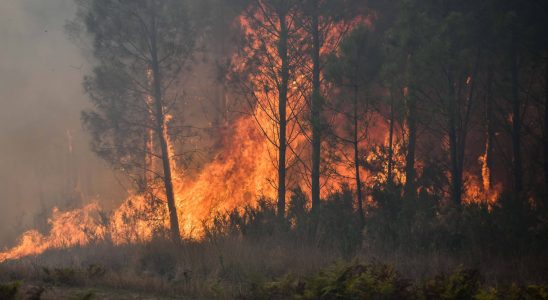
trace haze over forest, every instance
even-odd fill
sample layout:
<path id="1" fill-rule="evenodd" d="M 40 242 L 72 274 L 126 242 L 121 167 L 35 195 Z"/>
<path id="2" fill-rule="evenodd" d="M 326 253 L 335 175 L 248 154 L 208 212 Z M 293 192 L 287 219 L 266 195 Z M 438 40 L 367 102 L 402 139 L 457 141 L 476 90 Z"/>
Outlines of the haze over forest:
<path id="1" fill-rule="evenodd" d="M 108 205 L 124 195 L 108 167 L 89 150 L 89 137 L 83 132 L 79 112 L 90 104 L 83 92 L 82 79 L 89 66 L 89 58 L 84 57 L 81 50 L 70 41 L 64 30 L 65 23 L 74 16 L 76 5 L 73 0 L 50 0 L 46 1 L 24 0 L 0 0 L 0 99 L 2 107 L 0 112 L 0 198 L 2 205 L 0 212 L 0 246 L 5 246 L 16 237 L 17 232 L 32 225 L 36 215 L 44 211 L 49 214 L 53 206 L 72 207 L 79 204 L 71 203 L 78 195 L 73 194 L 75 183 L 85 199 L 96 198 Z M 70 145 L 72 145 L 72 155 L 68 155 Z"/>

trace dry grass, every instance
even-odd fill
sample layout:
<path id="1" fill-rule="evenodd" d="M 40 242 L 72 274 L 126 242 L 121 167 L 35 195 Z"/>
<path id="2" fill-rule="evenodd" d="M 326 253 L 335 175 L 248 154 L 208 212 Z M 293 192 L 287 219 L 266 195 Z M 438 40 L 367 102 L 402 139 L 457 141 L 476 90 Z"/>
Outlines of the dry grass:
<path id="1" fill-rule="evenodd" d="M 246 294 L 250 288 L 265 281 L 290 273 L 300 276 L 306 275 L 330 264 L 339 259 L 336 255 L 302 243 L 289 242 L 276 239 L 265 239 L 260 242 L 255 242 L 235 237 L 228 236 L 200 242 L 187 241 L 178 248 L 163 240 L 156 240 L 148 244 L 116 246 L 105 243 L 69 249 L 51 250 L 37 257 L 29 257 L 0 264 L 0 281 L 22 280 L 29 282 L 51 286 L 69 286 L 109 288 L 167 296 L 180 295 L 201 299 L 213 298 L 230 299 Z"/>
<path id="2" fill-rule="evenodd" d="M 70 299 L 81 299 L 79 295 L 85 296 L 87 291 L 91 291 L 97 299 L 160 299 L 164 297 L 182 299 L 245 299 L 254 288 L 290 274 L 297 278 L 302 278 L 343 260 L 343 256 L 334 251 L 323 250 L 311 244 L 277 236 L 256 240 L 227 235 L 201 241 L 185 241 L 179 248 L 164 240 L 155 240 L 147 244 L 115 246 L 105 243 L 67 249 L 51 250 L 37 257 L 29 257 L 0 264 L 0 282 L 22 280 L 27 284 L 46 286 L 45 299 L 57 295 L 71 295 Z M 470 257 L 459 258 L 441 253 L 419 254 L 411 256 L 402 249 L 376 254 L 364 247 L 354 257 L 345 259 L 352 261 L 388 263 L 393 266 L 405 277 L 418 282 L 442 273 L 449 274 L 460 267 L 479 269 L 488 284 L 495 285 L 500 282 L 545 283 L 546 264 L 537 260 L 538 270 L 533 270 L 534 263 L 523 258 L 510 261 L 491 260 L 479 262 Z"/>

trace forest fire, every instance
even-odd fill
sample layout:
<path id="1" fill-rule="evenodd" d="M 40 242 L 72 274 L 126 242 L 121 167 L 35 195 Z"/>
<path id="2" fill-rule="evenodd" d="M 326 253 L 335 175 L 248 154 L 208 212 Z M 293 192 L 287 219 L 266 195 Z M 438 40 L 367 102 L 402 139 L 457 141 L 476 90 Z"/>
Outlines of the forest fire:
<path id="1" fill-rule="evenodd" d="M 232 139 L 214 160 L 205 166 L 195 180 L 183 178 L 181 173 L 177 172 L 175 178 L 176 203 L 180 213 L 180 223 L 184 235 L 191 238 L 199 238 L 202 234 L 204 222 L 208 222 L 217 213 L 224 213 L 249 205 L 253 205 L 260 196 L 271 198 L 275 196 L 274 188 L 269 182 L 276 170 L 270 161 L 266 144 L 252 119 L 241 118 L 236 123 Z M 135 195 L 125 200 L 120 207 L 108 215 L 95 203 L 73 211 L 61 212 L 55 210 L 49 221 L 51 229 L 45 236 L 33 229 L 22 235 L 17 246 L 0 254 L 0 261 L 39 254 L 49 249 L 64 248 L 84 245 L 99 241 L 111 241 L 115 244 L 145 242 L 152 238 L 155 230 L 161 230 L 168 227 L 168 216 L 164 207 L 155 207 L 152 211 L 146 197 Z"/>
<path id="2" fill-rule="evenodd" d="M 174 158 L 177 152 L 167 133 L 172 115 L 166 114 L 163 133 L 167 141 L 179 223 L 182 237 L 193 239 L 202 239 L 205 224 L 209 226 L 214 216 L 249 207 L 254 207 L 259 199 L 276 199 L 276 184 L 277 170 L 275 158 L 278 145 L 272 141 L 277 137 L 275 112 L 278 108 L 272 99 L 279 97 L 273 84 L 268 77 L 269 70 L 265 67 L 252 77 L 251 96 L 255 104 L 251 116 L 238 117 L 228 135 L 222 138 L 226 142 L 217 150 L 218 154 L 200 170 L 196 176 L 188 177 Z M 0 262 L 40 254 L 48 250 L 67 248 L 108 241 L 115 245 L 149 242 L 156 234 L 169 229 L 169 215 L 166 207 L 165 192 L 160 181 L 155 181 L 149 173 L 147 180 L 152 198 L 144 194 L 133 194 L 123 201 L 119 207 L 110 213 L 103 211 L 96 202 L 71 211 L 60 212 L 56 207 L 48 220 L 50 231 L 44 234 L 33 229 L 22 234 L 16 246 L 0 253 Z M 368 150 L 364 152 L 363 165 L 359 166 L 366 192 L 379 184 L 387 184 L 388 165 L 383 148 L 387 148 L 389 141 L 389 126 L 380 114 L 371 112 L 364 129 L 368 138 L 360 141 L 360 147 Z M 353 162 L 342 160 L 334 163 L 334 169 L 331 175 L 322 177 L 321 197 L 325 198 L 345 187 L 356 188 Z M 289 127 L 294 129 L 300 126 L 298 118 L 306 103 L 306 97 L 303 90 L 308 84 L 304 75 L 294 74 L 289 97 L 293 103 L 287 110 Z M 393 131 L 391 178 L 397 184 L 404 185 L 406 180 L 404 170 L 405 156 L 402 150 L 402 139 L 408 129 L 404 127 Z M 467 174 L 464 201 L 469 203 L 488 198 L 491 205 L 497 200 L 500 186 L 487 189 L 477 176 Z M 301 131 L 289 136 L 292 153 L 289 159 L 296 169 L 303 161 L 296 150 L 307 146 L 306 134 Z M 148 130 L 146 163 L 148 170 L 161 171 L 161 163 L 153 153 L 156 147 L 153 130 Z M 340 152 L 342 157 L 351 156 L 352 148 L 347 144 L 333 146 L 326 145 L 328 152 Z M 335 26 L 330 34 L 328 47 L 335 47 L 337 38 L 341 31 L 350 29 Z M 305 188 L 306 195 L 310 196 L 309 184 L 304 177 L 291 182 L 294 187 L 299 186 Z M 146 96 L 144 101 L 151 119 L 154 113 L 152 96 Z M 249 65 L 235 55 L 236 72 L 242 72 Z M 240 22 L 247 34 L 256 34 L 242 16 Z M 269 56 L 276 56 L 274 46 L 269 45 L 266 50 Z M 344 113 L 339 112 L 334 118 L 339 122 L 344 122 Z M 146 76 L 148 83 L 152 85 L 152 73 L 147 69 Z M 417 159 L 416 164 L 419 175 L 422 163 Z M 484 166 L 482 175 L 486 176 L 488 169 Z M 369 196 L 364 200 L 374 206 Z M 256 43 L 252 47 L 260 48 L 264 46 Z"/>
<path id="3" fill-rule="evenodd" d="M 270 157 L 274 147 L 266 141 L 257 126 L 255 119 L 249 117 L 237 119 L 234 129 L 227 142 L 216 157 L 202 169 L 195 179 L 185 178 L 182 172 L 174 165 L 176 201 L 183 236 L 190 238 L 200 238 L 203 234 L 203 226 L 212 220 L 214 216 L 243 208 L 248 205 L 253 207 L 261 197 L 274 200 L 276 193 L 272 178 L 276 178 L 276 169 Z M 54 210 L 49 222 L 51 228 L 48 233 L 42 234 L 35 230 L 28 231 L 21 235 L 17 246 L 0 253 L 0 261 L 9 260 L 42 253 L 47 250 L 84 246 L 95 242 L 110 241 L 117 245 L 128 243 L 146 242 L 152 239 L 156 231 L 166 230 L 169 225 L 168 216 L 164 201 L 151 208 L 150 199 L 141 195 L 132 195 L 110 214 L 104 212 L 97 203 L 89 204 L 80 209 L 64 212 Z M 496 201 L 500 186 L 486 190 L 478 178 L 469 174 L 466 178 L 466 193 L 464 198 L 466 202 L 484 201 L 486 195 L 491 205 Z M 342 164 L 338 169 L 338 175 L 328 181 L 321 195 L 326 198 L 330 192 L 335 192 L 343 186 L 354 186 L 353 174 Z M 372 172 L 362 167 L 367 189 L 371 189 L 375 184 L 386 182 L 387 165 L 383 165 L 378 172 Z M 399 171 L 405 160 L 397 146 L 394 151 L 394 179 L 401 184 L 405 184 L 405 174 Z M 372 129 L 377 136 L 387 136 L 387 127 L 383 125 Z M 365 160 L 373 163 L 377 158 L 373 149 Z M 305 186 L 304 181 L 297 184 Z"/>
<path id="4" fill-rule="evenodd" d="M 0 198 L 3 202 L 0 216 L 0 299 L 53 299 L 94 298 L 137 299 L 125 292 L 138 292 L 140 296 L 185 297 L 193 299 L 439 299 L 503 299 L 510 293 L 520 299 L 546 299 L 548 232 L 548 56 L 546 13 L 538 4 L 507 0 L 501 2 L 396 0 L 389 1 L 311 0 L 304 1 L 226 0 L 78 0 L 65 13 L 73 19 L 48 30 L 27 25 L 0 27 L 0 40 L 12 41 L 11 28 L 31 29 L 43 35 L 62 31 L 75 56 L 65 55 L 35 78 L 24 73 L 43 61 L 28 54 L 29 63 L 4 67 L 5 55 L 0 52 L 0 74 L 17 80 L 18 91 L 0 94 L 10 115 L 0 128 Z M 63 7 L 64 0 L 52 0 L 38 4 L 13 1 L 0 7 L 17 7 L 15 23 L 32 12 L 40 25 L 56 19 L 33 7 Z M 64 121 L 59 117 L 50 127 L 30 118 L 58 118 L 73 102 L 49 104 L 59 98 L 82 100 Z M 77 77 L 74 89 L 45 80 L 50 75 L 61 82 Z M 31 45 L 37 33 L 14 32 Z M 62 40 L 41 37 L 53 44 Z M 34 95 L 36 103 L 23 102 Z"/>

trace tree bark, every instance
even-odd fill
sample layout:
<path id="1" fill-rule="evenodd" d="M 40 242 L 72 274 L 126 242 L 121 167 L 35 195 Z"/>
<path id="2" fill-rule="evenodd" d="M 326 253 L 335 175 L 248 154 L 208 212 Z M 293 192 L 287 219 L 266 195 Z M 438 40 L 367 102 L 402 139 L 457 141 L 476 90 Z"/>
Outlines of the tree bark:
<path id="1" fill-rule="evenodd" d="M 460 110 L 457 104 L 458 98 L 455 92 L 453 84 L 454 83 L 453 78 L 449 75 L 448 82 L 449 94 L 447 99 L 448 127 L 448 133 L 450 156 L 451 170 L 451 195 L 453 202 L 456 206 L 460 206 L 462 198 L 462 177 L 460 151 L 459 135 L 457 127 L 457 114 L 460 114 Z"/>
<path id="2" fill-rule="evenodd" d="M 390 112 L 389 123 L 390 121 L 389 130 L 389 135 L 388 156 L 387 177 L 387 184 L 391 185 L 393 182 L 393 175 L 392 171 L 393 165 L 393 142 L 394 120 L 394 97 L 392 92 L 391 90 L 390 101 Z"/>
<path id="3" fill-rule="evenodd" d="M 353 119 L 354 126 L 353 137 L 354 163 L 355 171 L 356 189 L 358 210 L 360 221 L 360 226 L 364 226 L 364 213 L 362 197 L 362 188 L 360 174 L 359 149 L 359 145 L 358 134 L 359 130 L 358 119 L 358 93 L 359 89 L 356 85 L 354 88 Z"/>
<path id="4" fill-rule="evenodd" d="M 548 189 L 548 47 L 545 52 L 545 91 L 544 124 L 544 135 L 543 139 L 544 139 L 543 143 L 544 149 L 544 170 L 545 188 Z M 547 200 L 546 198 L 545 204 L 548 208 L 548 190 L 546 190 L 546 194 Z"/>
<path id="5" fill-rule="evenodd" d="M 406 180 L 404 188 L 404 197 L 407 199 L 411 199 L 416 197 L 416 188 L 415 179 L 416 175 L 415 164 L 415 159 L 416 137 L 417 133 L 416 118 L 417 112 L 415 99 L 411 93 L 411 88 L 408 88 L 409 90 L 407 97 L 407 115 L 408 137 L 406 160 L 405 172 Z"/>
<path id="6" fill-rule="evenodd" d="M 320 42 L 318 8 L 318 1 L 315 1 L 312 16 L 312 31 L 313 45 L 312 49 L 313 71 L 313 88 L 311 106 L 312 143 L 312 168 L 311 172 L 312 188 L 312 212 L 316 214 L 319 209 L 320 201 L 320 168 L 321 146 L 321 104 L 320 59 Z"/>
<path id="7" fill-rule="evenodd" d="M 406 158 L 405 173 L 404 198 L 407 199 L 415 199 L 417 190 L 415 180 L 416 175 L 415 164 L 415 157 L 417 129 L 416 121 L 417 115 L 416 100 L 412 92 L 410 72 L 411 54 L 408 54 L 405 72 L 406 82 L 407 85 L 403 91 L 406 104 L 406 108 L 407 112 L 406 117 L 408 133 L 408 138 Z"/>
<path id="8" fill-rule="evenodd" d="M 511 48 L 511 77 L 512 99 L 512 139 L 513 161 L 514 193 L 519 197 L 523 189 L 522 161 L 521 154 L 521 120 L 520 109 L 521 105 L 519 96 L 518 59 L 516 46 L 514 42 Z"/>
<path id="9" fill-rule="evenodd" d="M 460 206 L 461 202 L 462 187 L 461 186 L 461 173 L 459 167 L 458 147 L 456 127 L 455 123 L 455 119 L 453 109 L 450 108 L 450 116 L 448 121 L 449 133 L 450 160 L 451 162 L 451 191 L 452 199 L 455 205 Z M 448 101 L 453 101 L 452 99 Z"/>
<path id="10" fill-rule="evenodd" d="M 286 16 L 286 12 L 280 12 L 278 13 L 280 24 L 280 36 L 278 45 L 278 49 L 281 62 L 281 82 L 279 90 L 279 145 L 278 178 L 278 197 L 277 210 L 279 218 L 285 218 L 286 174 L 286 150 L 287 146 L 286 133 L 287 121 L 286 110 L 288 94 L 289 71 L 288 50 L 288 33 Z"/>
<path id="11" fill-rule="evenodd" d="M 493 142 L 494 136 L 493 113 L 493 72 L 491 67 L 488 76 L 487 96 L 486 111 L 486 121 L 487 129 L 486 131 L 487 135 L 486 139 L 485 160 L 485 165 L 488 170 L 488 174 L 483 175 L 488 177 L 483 179 L 486 180 L 487 184 L 484 189 L 491 189 L 493 184 L 492 172 L 494 163 L 493 156 Z"/>
<path id="12" fill-rule="evenodd" d="M 167 143 L 167 131 L 165 125 L 165 117 L 163 105 L 160 68 L 158 59 L 155 22 L 153 20 L 153 27 L 151 35 L 151 66 L 153 74 L 153 84 L 155 112 L 156 128 L 159 140 L 162 157 L 163 172 L 164 174 L 163 179 L 166 195 L 170 219 L 170 226 L 172 239 L 174 243 L 179 244 L 181 240 L 180 233 L 177 210 L 175 202 L 171 169 L 171 161 L 169 155 L 169 151 Z"/>

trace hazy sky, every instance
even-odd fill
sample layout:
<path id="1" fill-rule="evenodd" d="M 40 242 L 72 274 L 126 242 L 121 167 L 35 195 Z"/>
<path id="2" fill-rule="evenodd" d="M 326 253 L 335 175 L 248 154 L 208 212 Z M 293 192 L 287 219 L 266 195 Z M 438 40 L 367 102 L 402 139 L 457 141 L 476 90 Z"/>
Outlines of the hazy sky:
<path id="1" fill-rule="evenodd" d="M 75 8 L 73 0 L 0 0 L 0 248 L 13 237 L 15 232 L 31 224 L 37 212 L 43 207 L 49 209 L 54 205 L 65 207 L 80 204 L 71 202 L 71 195 L 83 195 L 86 200 L 96 199 L 111 202 L 120 195 L 120 189 L 107 166 L 90 152 L 86 133 L 82 130 L 80 122 L 80 111 L 89 104 L 82 90 L 82 78 L 88 65 L 77 47 L 68 40 L 63 28 L 66 21 L 72 19 Z"/>

